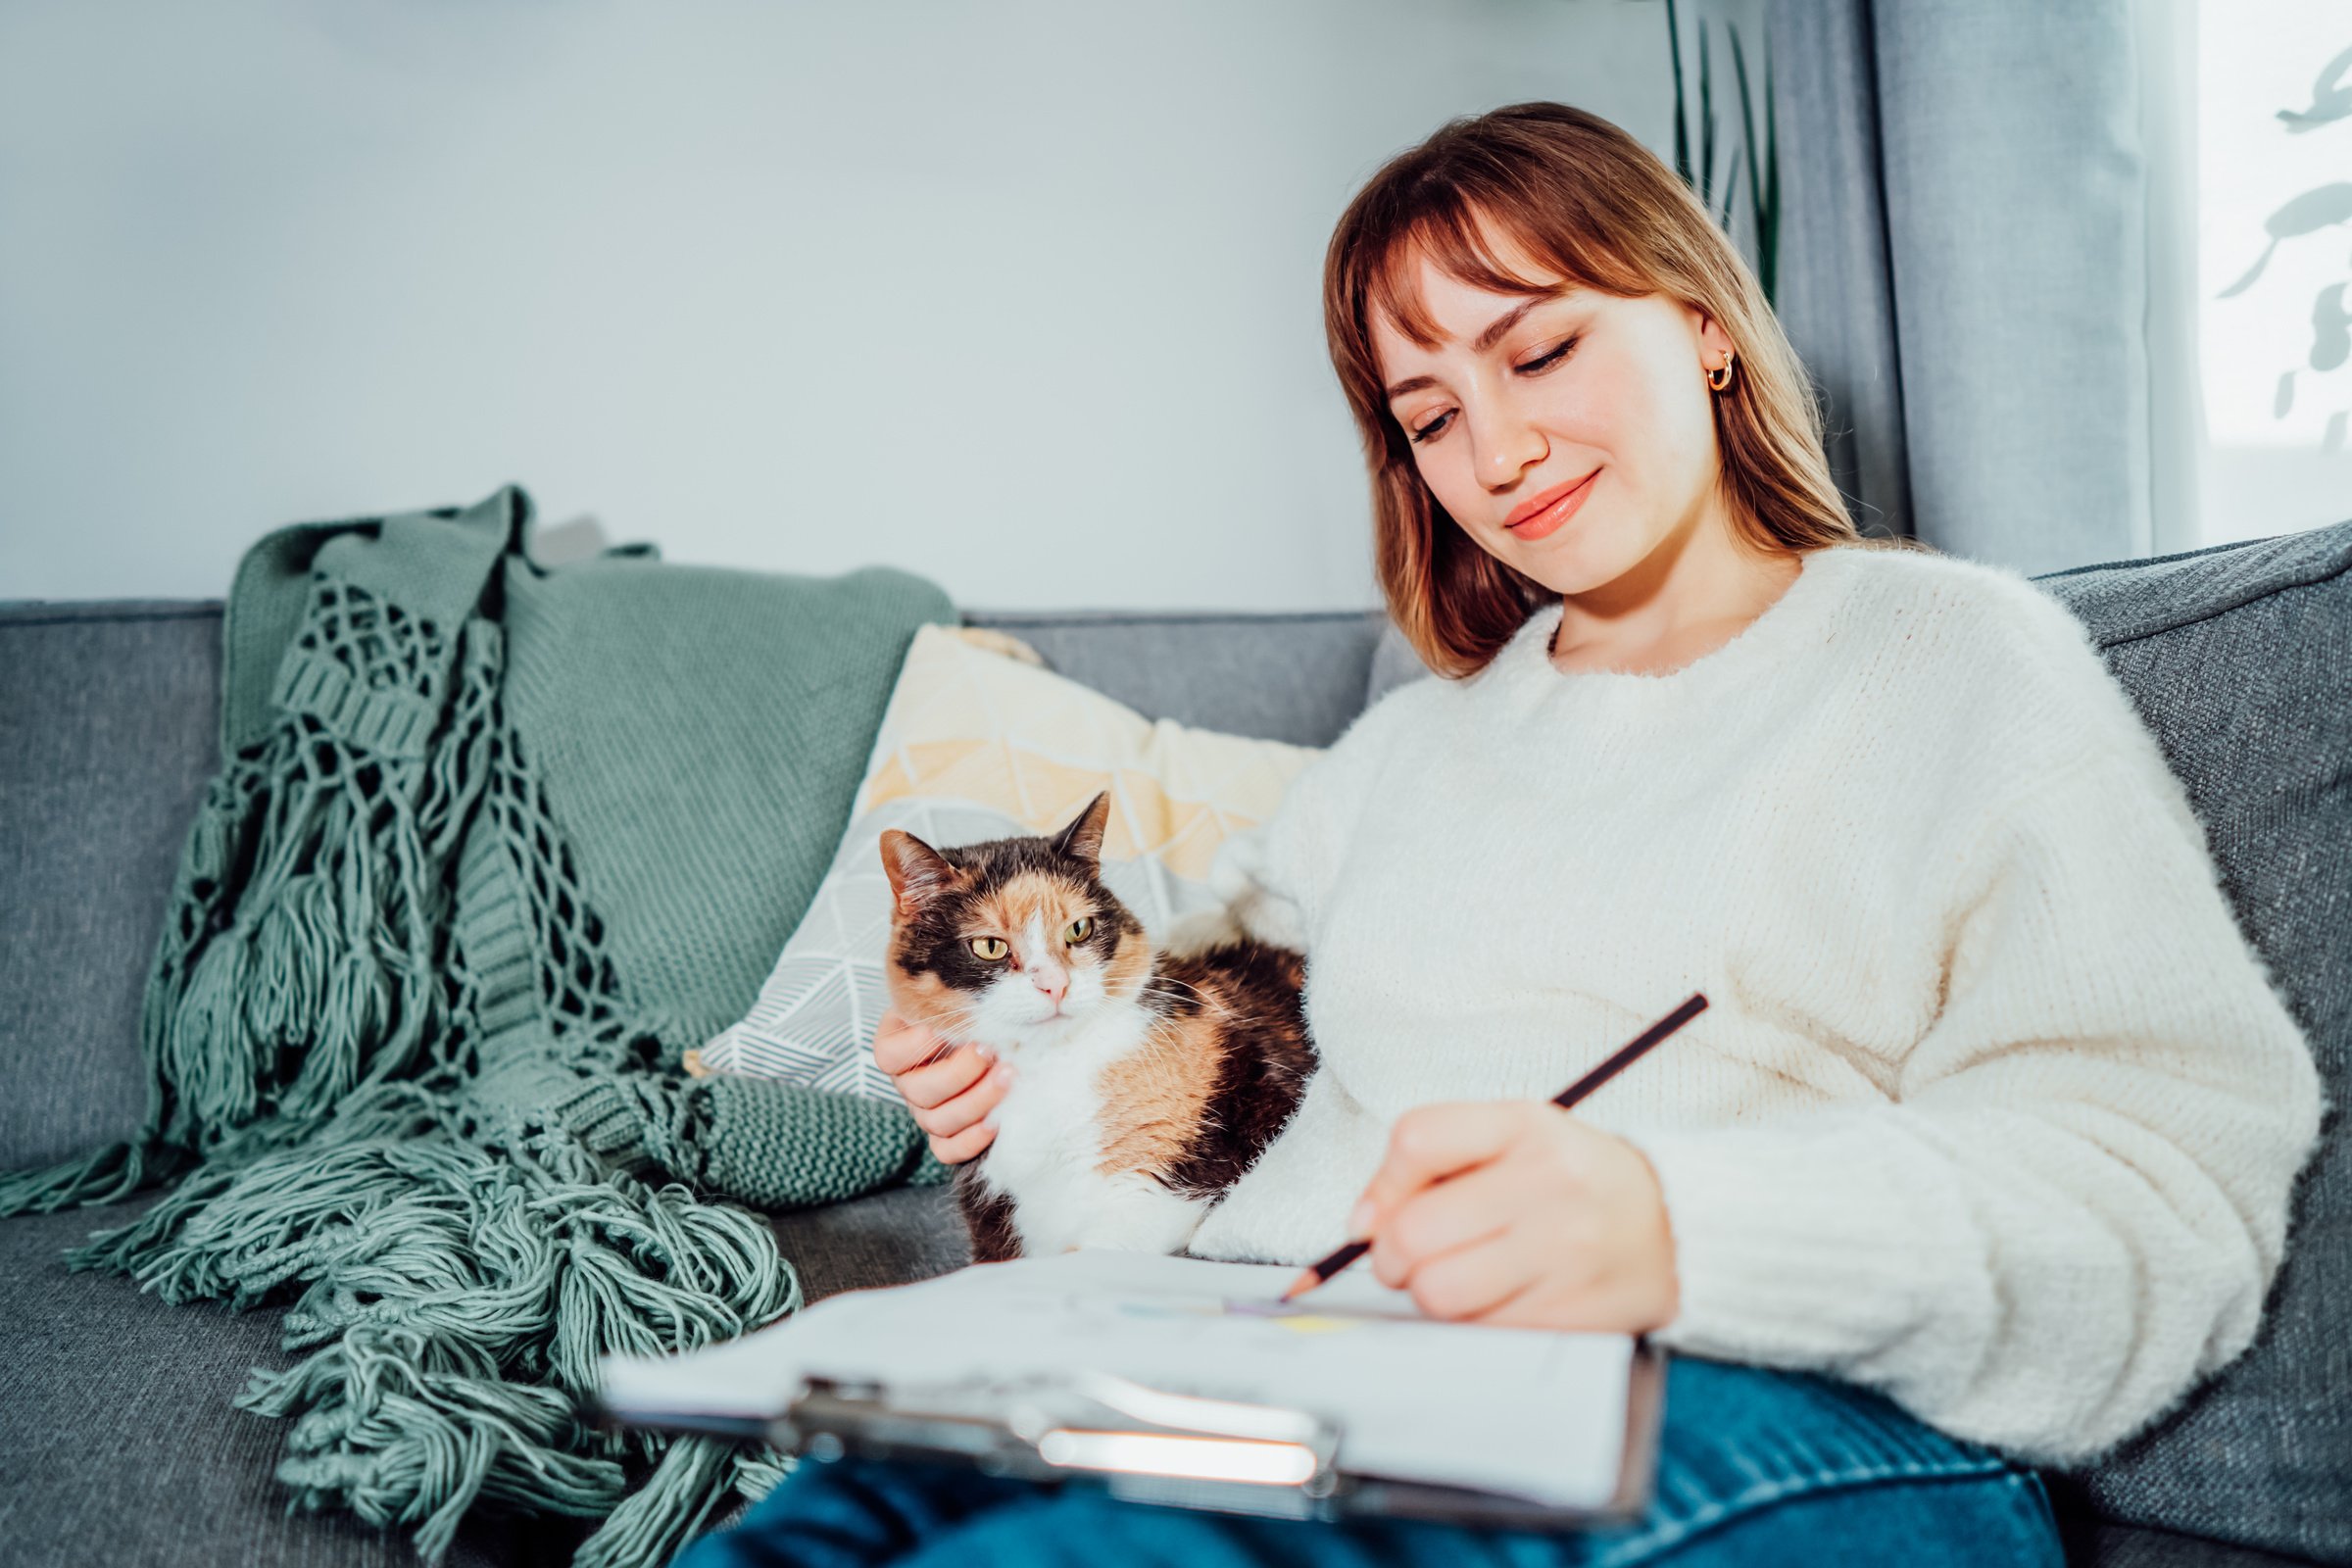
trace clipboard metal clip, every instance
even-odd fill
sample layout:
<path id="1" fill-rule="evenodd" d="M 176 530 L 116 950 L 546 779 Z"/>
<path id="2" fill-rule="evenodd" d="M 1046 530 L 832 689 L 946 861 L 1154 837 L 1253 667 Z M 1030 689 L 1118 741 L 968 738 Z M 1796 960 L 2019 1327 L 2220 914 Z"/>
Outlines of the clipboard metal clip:
<path id="1" fill-rule="evenodd" d="M 1082 1371 L 892 1385 L 808 1376 L 776 1426 L 775 1439 L 826 1461 L 852 1449 L 884 1456 L 960 1455 L 989 1473 L 1051 1481 L 1084 1476 L 1103 1482 L 1117 1496 L 1292 1517 L 1309 1517 L 1343 1481 L 1335 1466 L 1341 1432 L 1329 1418 L 1296 1408 L 1168 1392 L 1106 1372 Z"/>
<path id="2" fill-rule="evenodd" d="M 1071 1392 L 1126 1419 L 1123 1423 L 1075 1425 L 1069 1411 L 1051 1412 L 1034 1403 L 1016 1407 L 1011 1428 L 1048 1462 L 1071 1469 L 1175 1476 L 1198 1480 L 1305 1487 L 1319 1473 L 1328 1473 L 1337 1447 L 1337 1433 L 1318 1417 L 1294 1408 L 1210 1398 L 1162 1391 L 1111 1374 L 1086 1370 L 1070 1378 Z"/>

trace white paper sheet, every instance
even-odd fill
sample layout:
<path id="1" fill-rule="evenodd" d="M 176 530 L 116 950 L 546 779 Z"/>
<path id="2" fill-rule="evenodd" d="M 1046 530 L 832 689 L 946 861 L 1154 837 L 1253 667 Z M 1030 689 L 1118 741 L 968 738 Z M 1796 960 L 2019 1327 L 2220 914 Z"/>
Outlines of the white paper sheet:
<path id="1" fill-rule="evenodd" d="M 838 1294 L 749 1336 L 672 1357 L 603 1356 L 601 1396 L 612 1410 L 773 1418 L 808 1375 L 902 1382 L 1095 1368 L 1176 1393 L 1293 1406 L 1332 1418 L 1346 1432 L 1336 1458 L 1340 1468 L 1396 1479 L 1471 1487 L 1562 1507 L 1599 1507 L 1615 1493 L 1623 1461 L 1634 1341 L 1630 1337 L 1487 1326 L 1426 1318 L 1407 1293 L 1385 1288 L 1362 1261 L 1288 1306 L 1272 1305 L 1298 1269 L 1102 1250 L 977 1265 L 912 1285 Z"/>

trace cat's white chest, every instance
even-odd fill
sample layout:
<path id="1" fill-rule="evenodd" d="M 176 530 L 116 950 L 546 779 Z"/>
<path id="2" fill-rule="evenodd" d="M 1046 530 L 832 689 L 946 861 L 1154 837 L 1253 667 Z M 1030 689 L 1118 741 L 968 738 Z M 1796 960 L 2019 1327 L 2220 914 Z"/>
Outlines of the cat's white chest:
<path id="1" fill-rule="evenodd" d="M 1099 1082 L 1104 1068 L 1138 1047 L 1148 1020 L 1140 1013 L 1123 1009 L 1049 1045 L 1032 1044 L 1008 1054 L 1018 1077 L 998 1107 L 999 1127 L 980 1173 L 985 1183 L 1013 1199 L 1014 1222 L 1025 1255 L 1055 1254 L 1078 1247 L 1172 1253 L 1182 1250 L 1214 1200 L 1179 1197 L 1149 1177 L 1134 1172 L 1101 1173 L 1102 1105 Z"/>

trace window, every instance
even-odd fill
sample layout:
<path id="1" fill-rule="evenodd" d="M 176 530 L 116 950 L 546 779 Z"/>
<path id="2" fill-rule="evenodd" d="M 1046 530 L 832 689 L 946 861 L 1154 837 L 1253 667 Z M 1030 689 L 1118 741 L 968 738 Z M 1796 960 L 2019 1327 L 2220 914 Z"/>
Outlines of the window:
<path id="1" fill-rule="evenodd" d="M 2170 136 L 2172 149 L 2193 138 L 2194 177 L 2170 184 L 2176 201 L 2185 185 L 2194 217 L 2194 297 L 2177 303 L 2193 337 L 2194 424 L 2173 438 L 2193 443 L 2188 465 L 2173 454 L 2175 483 L 2196 467 L 2194 526 L 2167 530 L 2162 496 L 2157 503 L 2158 538 L 2191 536 L 2183 548 L 2284 533 L 2352 518 L 2352 13 L 2338 0 L 2265 0 L 2252 6 L 2182 0 L 2169 24 L 2175 41 L 2193 28 L 2193 72 L 2172 71 L 2175 83 L 2193 74 L 2193 137 Z M 2163 257 L 2152 267 L 2151 372 L 2161 387 L 2166 362 L 2158 312 L 2168 297 Z M 2152 140 L 2151 223 L 2161 223 L 2167 184 Z M 2158 397 L 2155 483 L 2167 483 L 2165 405 Z M 2150 72 L 2165 72 L 2162 39 L 2148 52 Z"/>

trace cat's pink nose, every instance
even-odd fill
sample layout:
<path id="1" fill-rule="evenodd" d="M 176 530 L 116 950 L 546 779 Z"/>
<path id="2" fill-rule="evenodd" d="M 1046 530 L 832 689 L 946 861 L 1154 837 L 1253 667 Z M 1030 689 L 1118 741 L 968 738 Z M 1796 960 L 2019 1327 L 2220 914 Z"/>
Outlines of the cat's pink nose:
<path id="1" fill-rule="evenodd" d="M 1058 1005 L 1067 990 L 1068 978 L 1066 973 L 1033 974 L 1033 982 L 1038 990 Z"/>

